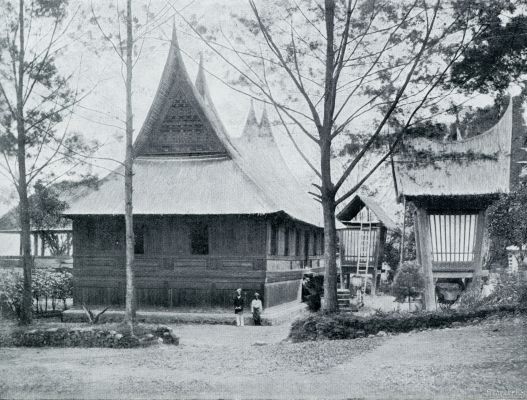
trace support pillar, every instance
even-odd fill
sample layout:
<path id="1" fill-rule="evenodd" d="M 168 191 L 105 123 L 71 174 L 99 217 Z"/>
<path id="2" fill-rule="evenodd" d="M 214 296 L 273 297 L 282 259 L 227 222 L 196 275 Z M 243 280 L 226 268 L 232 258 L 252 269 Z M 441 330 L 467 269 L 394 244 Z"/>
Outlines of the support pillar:
<path id="1" fill-rule="evenodd" d="M 481 277 L 482 272 L 483 252 L 483 238 L 485 229 L 486 219 L 486 212 L 483 210 L 478 213 L 476 225 L 476 234 L 474 246 L 474 271 L 473 282 L 478 284 Z"/>
<path id="2" fill-rule="evenodd" d="M 417 219 L 416 240 L 418 243 L 418 250 L 420 262 L 423 271 L 424 279 L 424 291 L 423 296 L 425 309 L 429 311 L 436 309 L 435 296 L 435 288 L 432 269 L 432 250 L 430 232 L 430 224 L 427 212 L 424 208 L 418 207 L 416 214 Z"/>

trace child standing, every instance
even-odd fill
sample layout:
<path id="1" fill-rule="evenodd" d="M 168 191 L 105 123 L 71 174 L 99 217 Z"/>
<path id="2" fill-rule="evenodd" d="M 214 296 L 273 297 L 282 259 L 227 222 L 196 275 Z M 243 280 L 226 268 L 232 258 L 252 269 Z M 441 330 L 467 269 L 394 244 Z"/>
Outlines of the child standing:
<path id="1" fill-rule="evenodd" d="M 261 325 L 261 313 L 263 309 L 262 303 L 259 297 L 259 293 L 255 293 L 255 298 L 252 300 L 251 305 L 251 311 L 253 315 L 254 325 Z"/>

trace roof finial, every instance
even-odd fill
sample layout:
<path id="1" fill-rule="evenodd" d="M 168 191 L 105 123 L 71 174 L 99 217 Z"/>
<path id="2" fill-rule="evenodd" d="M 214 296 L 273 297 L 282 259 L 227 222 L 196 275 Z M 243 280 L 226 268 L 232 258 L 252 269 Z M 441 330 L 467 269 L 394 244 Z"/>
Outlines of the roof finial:
<path id="1" fill-rule="evenodd" d="M 250 139 L 255 136 L 257 132 L 259 127 L 255 112 L 254 107 L 253 99 L 251 99 L 250 106 L 244 128 L 242 132 L 242 137 L 244 137 L 248 139 Z"/>
<path id="2" fill-rule="evenodd" d="M 262 115 L 259 126 L 260 130 L 259 135 L 262 137 L 272 137 L 271 125 L 268 116 L 266 105 L 264 104 Z"/>
<path id="3" fill-rule="evenodd" d="M 175 20 L 175 18 L 173 19 L 172 28 L 171 45 L 174 46 L 179 49 L 179 46 L 177 36 L 177 30 Z"/>
<path id="4" fill-rule="evenodd" d="M 202 97 L 206 97 L 207 93 L 207 87 L 203 63 L 203 56 L 202 52 L 200 52 L 199 57 L 199 67 L 198 72 L 195 83 L 195 86 L 198 91 Z"/>

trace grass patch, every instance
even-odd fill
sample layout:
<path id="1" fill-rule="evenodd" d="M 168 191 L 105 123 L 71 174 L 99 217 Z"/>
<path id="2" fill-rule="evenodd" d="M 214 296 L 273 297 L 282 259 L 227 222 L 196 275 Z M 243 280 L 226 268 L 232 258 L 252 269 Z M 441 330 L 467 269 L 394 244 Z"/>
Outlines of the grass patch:
<path id="1" fill-rule="evenodd" d="M 292 325 L 289 337 L 293 342 L 298 342 L 318 340 L 328 340 L 351 339 L 375 335 L 381 332 L 390 333 L 400 333 L 423 329 L 449 327 L 455 323 L 468 323 L 477 322 L 492 315 L 500 314 L 527 313 L 527 307 L 515 305 L 501 305 L 470 310 L 457 310 L 411 313 L 382 313 L 368 317 L 359 317 L 349 313 L 340 313 L 332 314 L 316 313 L 295 321 Z"/>

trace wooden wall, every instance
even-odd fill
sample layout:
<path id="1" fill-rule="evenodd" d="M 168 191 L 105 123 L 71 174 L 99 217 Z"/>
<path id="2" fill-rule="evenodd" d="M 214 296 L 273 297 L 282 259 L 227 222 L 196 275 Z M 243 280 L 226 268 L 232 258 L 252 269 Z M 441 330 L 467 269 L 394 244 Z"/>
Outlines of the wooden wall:
<path id="1" fill-rule="evenodd" d="M 264 216 L 205 216 L 199 217 L 179 216 L 136 216 L 133 224 L 141 226 L 144 233 L 144 254 L 136 254 L 135 267 L 138 306 L 178 307 L 183 306 L 230 307 L 235 289 L 241 286 L 250 301 L 256 290 L 261 294 L 266 307 L 298 299 L 303 272 L 322 267 L 322 234 L 314 228 L 289 221 L 278 230 L 279 234 L 277 254 L 269 255 L 269 239 L 271 223 L 277 222 Z M 73 230 L 75 291 L 73 300 L 77 304 L 105 304 L 120 305 L 124 304 L 124 219 L 120 217 L 78 217 L 74 219 Z M 206 223 L 208 227 L 209 251 L 206 255 L 192 254 L 190 234 L 193 224 Z M 296 256 L 294 235 L 290 240 L 289 255 L 285 255 L 285 226 L 291 231 L 298 232 L 302 235 L 301 246 L 304 246 L 304 232 L 309 236 L 307 258 L 302 247 Z"/>
<path id="2" fill-rule="evenodd" d="M 209 255 L 191 255 L 190 228 L 201 218 L 166 216 L 137 216 L 134 223 L 144 226 L 144 254 L 136 254 L 135 270 L 138 306 L 160 306 L 164 307 L 191 306 L 223 307 L 230 306 L 235 288 L 241 287 L 249 292 L 262 291 L 265 278 L 266 226 L 264 217 L 236 216 L 207 216 L 200 219 L 207 222 L 209 235 Z M 120 217 L 80 217 L 74 219 L 74 248 L 75 304 L 124 304 L 124 219 Z"/>

